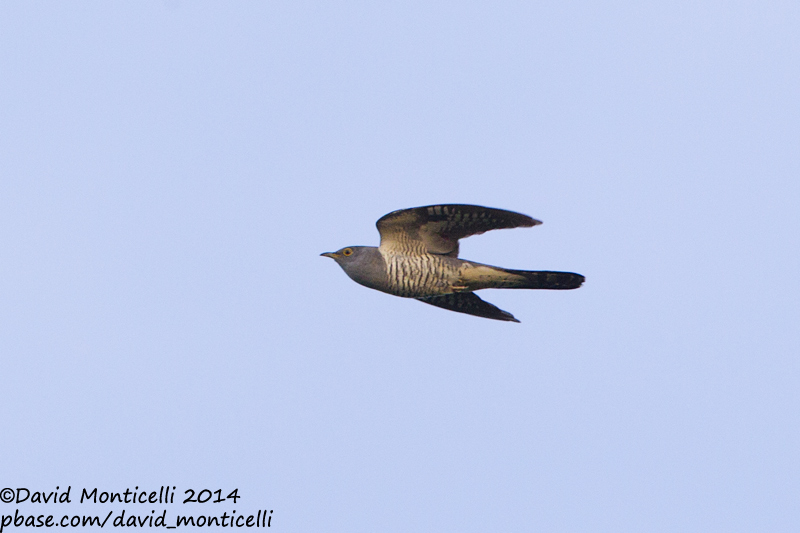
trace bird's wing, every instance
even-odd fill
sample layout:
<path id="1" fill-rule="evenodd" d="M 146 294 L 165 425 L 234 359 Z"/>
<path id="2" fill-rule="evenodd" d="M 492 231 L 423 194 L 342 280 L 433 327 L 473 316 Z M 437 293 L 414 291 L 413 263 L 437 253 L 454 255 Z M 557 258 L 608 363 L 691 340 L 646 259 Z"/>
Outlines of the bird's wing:
<path id="1" fill-rule="evenodd" d="M 542 223 L 526 215 L 510 211 L 473 205 L 447 204 L 404 209 L 392 212 L 380 218 L 376 224 L 381 236 L 380 248 L 385 249 L 396 249 L 404 252 L 433 253 L 458 257 L 458 239 L 496 229 L 534 226 Z"/>
<path id="2" fill-rule="evenodd" d="M 417 298 L 419 301 L 445 309 L 458 312 L 496 320 L 519 322 L 513 315 L 481 299 L 475 294 L 471 292 L 463 292 L 431 297 Z"/>

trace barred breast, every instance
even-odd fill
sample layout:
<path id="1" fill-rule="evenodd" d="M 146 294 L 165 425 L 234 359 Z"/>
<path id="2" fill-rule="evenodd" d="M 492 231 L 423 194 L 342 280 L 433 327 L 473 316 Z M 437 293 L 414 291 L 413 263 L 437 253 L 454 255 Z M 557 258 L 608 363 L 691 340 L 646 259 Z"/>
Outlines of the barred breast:
<path id="1" fill-rule="evenodd" d="M 406 254 L 381 250 L 386 266 L 389 292 L 398 296 L 413 298 L 446 294 L 452 293 L 452 285 L 458 280 L 459 272 L 457 261 L 437 255 L 424 253 L 420 254 Z"/>

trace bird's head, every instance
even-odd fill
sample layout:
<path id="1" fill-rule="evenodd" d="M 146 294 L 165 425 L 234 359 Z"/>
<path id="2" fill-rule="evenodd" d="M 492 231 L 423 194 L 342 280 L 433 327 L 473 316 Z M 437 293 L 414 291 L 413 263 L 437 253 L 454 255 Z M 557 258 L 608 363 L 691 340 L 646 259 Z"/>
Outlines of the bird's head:
<path id="1" fill-rule="evenodd" d="M 328 252 L 320 254 L 322 256 L 334 259 L 341 267 L 346 269 L 346 267 L 356 265 L 364 259 L 365 249 L 371 248 L 373 247 L 357 246 L 350 246 L 341 249 L 335 252 Z"/>
<path id="2" fill-rule="evenodd" d="M 367 246 L 349 246 L 334 252 L 328 252 L 320 255 L 334 259 L 350 278 L 363 285 L 381 290 L 386 282 L 386 276 L 384 262 L 377 247 Z"/>

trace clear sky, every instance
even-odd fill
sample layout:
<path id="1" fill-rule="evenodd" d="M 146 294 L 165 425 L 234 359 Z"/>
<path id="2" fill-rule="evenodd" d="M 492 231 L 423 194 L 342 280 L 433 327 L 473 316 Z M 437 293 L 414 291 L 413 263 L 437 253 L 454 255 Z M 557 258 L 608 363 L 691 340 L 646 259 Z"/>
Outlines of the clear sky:
<path id="1" fill-rule="evenodd" d="M 273 509 L 271 528 L 285 532 L 800 531 L 800 223 L 800 5 L 795 1 L 675 2 L 201 2 L 173 0 L 160 2 L 2 2 L 0 10 L 0 488 L 46 491 L 72 486 L 73 504 L 0 504 L 0 513 L 104 514 L 109 510 L 140 514 L 244 514 Z M 481 296 L 514 314 L 522 324 L 479 319 L 379 293 L 355 284 L 322 252 L 379 241 L 374 221 L 391 210 L 435 203 L 471 203 L 520 211 L 543 221 L 543 226 L 489 233 L 462 241 L 461 257 L 508 268 L 579 271 L 588 281 L 577 291 L 484 291 Z M 83 486 L 111 492 L 165 486 L 240 492 L 237 504 L 94 505 L 74 503 Z"/>

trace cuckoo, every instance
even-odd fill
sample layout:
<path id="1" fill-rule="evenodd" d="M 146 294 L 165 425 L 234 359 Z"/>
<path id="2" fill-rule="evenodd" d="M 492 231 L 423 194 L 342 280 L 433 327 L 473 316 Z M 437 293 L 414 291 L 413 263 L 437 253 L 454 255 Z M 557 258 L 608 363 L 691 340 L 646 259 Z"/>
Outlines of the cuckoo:
<path id="1" fill-rule="evenodd" d="M 580 287 L 585 278 L 579 274 L 567 272 L 513 270 L 479 263 L 458 258 L 459 239 L 497 229 L 535 226 L 542 223 L 526 215 L 510 211 L 473 205 L 445 204 L 398 210 L 381 217 L 376 223 L 380 236 L 380 246 L 351 246 L 320 255 L 334 259 L 350 278 L 361 285 L 397 296 L 417 299 L 422 302 L 449 310 L 497 320 L 519 322 L 513 315 L 479 298 L 473 291 L 490 288 L 531 289 L 574 289 Z"/>

